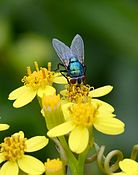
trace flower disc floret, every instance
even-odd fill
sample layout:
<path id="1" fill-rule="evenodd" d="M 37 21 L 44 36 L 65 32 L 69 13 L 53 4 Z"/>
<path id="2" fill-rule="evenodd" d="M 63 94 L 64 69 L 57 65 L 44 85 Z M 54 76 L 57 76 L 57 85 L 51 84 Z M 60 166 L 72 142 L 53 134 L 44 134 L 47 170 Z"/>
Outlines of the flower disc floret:
<path id="1" fill-rule="evenodd" d="M 113 88 L 112 86 L 108 85 L 95 89 L 87 84 L 88 85 L 83 84 L 77 85 L 79 84 L 70 84 L 68 85 L 67 85 L 65 90 L 63 90 L 60 92 L 63 97 L 69 101 L 75 103 L 81 102 L 85 103 L 89 101 L 89 99 L 97 97 L 100 97 L 105 95 L 111 92 Z"/>
<path id="2" fill-rule="evenodd" d="M 60 101 L 60 95 L 59 94 L 57 95 L 53 94 L 55 95 L 43 96 L 42 101 L 42 105 L 44 110 L 47 111 L 54 111 L 55 110 L 59 107 L 61 102 Z"/>
<path id="3" fill-rule="evenodd" d="M 32 74 L 31 72 L 32 72 L 30 67 L 27 67 L 27 72 L 28 76 L 24 76 L 22 80 L 22 81 L 24 84 L 25 85 L 28 87 L 30 87 L 34 89 L 35 90 L 41 87 L 45 87 L 47 85 L 52 85 L 54 77 L 54 73 L 49 70 L 45 68 L 40 68 L 40 70 L 37 63 L 35 63 L 36 72 L 35 70 Z"/>
<path id="4" fill-rule="evenodd" d="M 77 125 L 84 126 L 84 127 L 88 127 L 93 125 L 94 121 L 95 107 L 90 103 L 80 103 L 72 105 L 69 109 L 71 118 L 72 118 L 74 123 Z"/>
<path id="5" fill-rule="evenodd" d="M 88 96 L 89 92 L 91 89 L 92 88 L 88 85 L 80 84 L 81 85 L 75 84 L 70 84 L 66 86 L 66 90 L 61 91 L 61 94 L 67 98 L 69 100 L 67 101 L 76 102 L 87 102 L 88 100 Z"/>
<path id="6" fill-rule="evenodd" d="M 47 175 L 64 175 L 64 169 L 62 161 L 58 159 L 50 159 L 52 160 L 48 159 L 47 158 L 47 162 L 45 162 L 46 174 Z"/>
<path id="7" fill-rule="evenodd" d="M 26 138 L 24 138 L 19 135 L 12 135 L 11 137 L 7 137 L 5 138 L 3 143 L 1 144 L 0 145 L 1 148 L 0 151 L 2 153 L 5 158 L 5 160 L 14 161 L 15 161 L 20 158 L 24 155 L 24 151 L 26 147 L 25 142 Z"/>

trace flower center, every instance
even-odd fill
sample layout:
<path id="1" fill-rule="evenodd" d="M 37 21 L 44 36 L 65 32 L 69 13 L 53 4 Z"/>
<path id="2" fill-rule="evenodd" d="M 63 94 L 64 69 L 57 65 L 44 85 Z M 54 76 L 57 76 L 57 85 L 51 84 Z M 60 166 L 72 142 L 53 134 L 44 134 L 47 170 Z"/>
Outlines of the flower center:
<path id="1" fill-rule="evenodd" d="M 7 137 L 5 138 L 3 143 L 0 144 L 0 151 L 3 155 L 6 160 L 12 161 L 16 161 L 16 160 L 21 158 L 24 154 L 24 151 L 26 147 L 25 145 L 25 141 L 26 139 L 19 136 L 21 135 L 12 135 L 11 137 Z"/>
<path id="2" fill-rule="evenodd" d="M 51 159 L 47 159 L 47 162 L 45 162 L 46 174 L 53 175 L 63 175 L 64 174 L 63 165 L 62 161 L 58 159 L 54 159 L 50 160 Z"/>
<path id="3" fill-rule="evenodd" d="M 51 70 L 51 63 L 48 63 L 48 69 L 40 67 L 40 70 L 37 62 L 34 62 L 35 68 L 37 70 L 32 72 L 30 67 L 27 67 L 27 73 L 28 75 L 23 77 L 22 81 L 24 84 L 25 85 L 34 89 L 35 90 L 36 90 L 40 87 L 44 87 L 46 85 L 52 85 L 54 76 L 54 74 Z"/>
<path id="4" fill-rule="evenodd" d="M 50 95 L 48 96 L 43 96 L 42 101 L 42 105 L 44 110 L 47 111 L 53 111 L 57 109 L 60 105 L 60 96 L 58 95 Z"/>
<path id="5" fill-rule="evenodd" d="M 87 102 L 89 98 L 88 96 L 89 92 L 91 89 L 92 88 L 88 85 L 80 84 L 81 85 L 73 84 L 69 84 L 67 88 L 67 94 L 66 94 L 69 101 L 74 102 L 78 102 L 76 103 L 81 102 Z"/>
<path id="6" fill-rule="evenodd" d="M 92 126 L 94 122 L 94 118 L 96 110 L 96 108 L 90 103 L 77 103 L 79 104 L 75 104 L 70 107 L 69 110 L 74 123 L 78 125 L 82 125 L 83 126 L 88 127 Z"/>

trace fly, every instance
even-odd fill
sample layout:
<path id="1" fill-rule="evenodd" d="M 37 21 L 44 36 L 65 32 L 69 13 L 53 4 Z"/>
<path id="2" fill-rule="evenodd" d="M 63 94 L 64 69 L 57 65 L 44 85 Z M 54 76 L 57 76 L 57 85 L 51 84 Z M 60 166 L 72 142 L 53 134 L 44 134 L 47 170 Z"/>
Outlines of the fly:
<path id="1" fill-rule="evenodd" d="M 60 66 L 62 66 L 66 69 L 62 70 L 60 70 L 61 74 L 66 77 L 68 82 L 73 84 L 77 83 L 79 84 L 84 83 L 85 79 L 86 67 L 84 64 L 84 44 L 82 39 L 80 35 L 77 34 L 73 39 L 71 44 L 70 48 L 67 46 L 62 42 L 57 39 L 53 39 L 52 42 L 54 48 L 56 52 L 62 63 L 59 63 L 58 66 L 58 70 Z M 69 80 L 68 78 L 69 76 L 70 78 Z"/>

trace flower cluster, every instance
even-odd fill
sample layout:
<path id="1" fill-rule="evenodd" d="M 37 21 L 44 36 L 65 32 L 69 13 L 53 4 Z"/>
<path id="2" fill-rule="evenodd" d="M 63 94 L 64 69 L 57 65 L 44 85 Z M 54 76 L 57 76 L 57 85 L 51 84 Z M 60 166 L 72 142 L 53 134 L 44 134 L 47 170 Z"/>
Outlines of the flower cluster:
<path id="1" fill-rule="evenodd" d="M 22 79 L 23 86 L 16 89 L 9 94 L 9 100 L 14 100 L 13 107 L 18 108 L 22 107 L 28 104 L 36 97 L 37 97 L 41 109 L 41 113 L 45 120 L 47 132 L 46 134 L 49 138 L 43 136 L 36 136 L 28 139 L 24 136 L 24 132 L 20 131 L 4 139 L 3 143 L 0 144 L 0 160 L 1 166 L 0 171 L 0 175 L 19 175 L 21 171 L 22 171 L 30 175 L 40 175 L 44 173 L 47 175 L 83 175 L 84 171 L 84 164 L 88 162 L 91 163 L 96 160 L 97 160 L 99 166 L 105 174 L 132 175 L 138 175 L 138 163 L 135 161 L 137 149 L 132 153 L 131 159 L 123 159 L 123 154 L 119 152 L 113 152 L 106 156 L 104 154 L 104 147 L 98 145 L 95 141 L 95 136 L 93 131 L 96 130 L 104 134 L 111 135 L 117 135 L 123 133 L 126 125 L 116 117 L 114 107 L 110 104 L 98 98 L 109 94 L 113 88 L 110 84 L 96 89 L 90 85 L 87 84 L 85 78 L 85 66 L 83 62 L 83 48 L 84 48 L 82 40 L 80 36 L 77 34 L 73 40 L 70 48 L 63 43 L 55 39 L 53 42 L 54 47 L 63 64 L 58 65 L 58 68 L 63 65 L 66 70 L 58 72 L 53 70 L 50 62 L 48 63 L 47 68 L 43 67 L 39 67 L 37 62 L 33 62 L 36 70 L 32 71 L 31 67 L 27 67 L 27 74 Z M 45 147 L 49 142 L 50 138 L 56 145 L 56 149 L 60 158 L 53 158 L 55 159 L 45 158 L 48 160 L 44 163 L 30 155 L 26 155 L 26 153 L 37 151 Z M 112 155 L 117 155 L 118 158 L 114 165 L 110 166 Z M 8 124 L 0 124 L 0 131 L 10 128 Z M 62 85 L 62 90 L 56 90 L 54 82 Z M 95 154 L 90 158 L 87 157 L 89 152 L 93 149 L 95 149 Z M 119 166 L 122 172 L 114 173 L 118 168 Z M 68 58 L 68 55 L 75 55 L 76 57 Z"/>
<path id="2" fill-rule="evenodd" d="M 114 108 L 110 104 L 98 99 L 98 98 L 108 94 L 112 91 L 113 87 L 109 85 L 105 86 L 95 89 L 89 85 L 84 83 L 78 84 L 77 83 L 73 84 L 71 83 L 67 84 L 67 81 L 65 77 L 58 73 L 51 71 L 51 65 L 52 64 L 48 63 L 48 69 L 44 68 L 39 68 L 37 63 L 35 61 L 35 66 L 36 70 L 32 72 L 30 67 L 27 68 L 28 76 L 24 76 L 23 80 L 21 81 L 25 84 L 9 94 L 9 99 L 14 100 L 13 107 L 17 108 L 21 107 L 31 102 L 33 98 L 37 95 L 39 98 L 39 102 L 41 106 L 41 112 L 46 121 L 46 125 L 48 130 L 47 135 L 57 144 L 60 156 L 62 161 L 65 162 L 64 166 L 68 166 L 67 159 L 73 156 L 75 160 L 74 153 L 79 155 L 86 151 L 85 160 L 88 151 L 94 147 L 94 143 L 93 128 L 105 134 L 114 135 L 120 134 L 124 132 L 124 123 L 118 119 L 114 113 Z M 19 158 L 14 157 L 15 166 L 19 166 L 22 170 L 26 172 L 22 167 L 20 162 L 25 161 L 29 161 L 24 158 L 25 156 L 19 154 Z M 65 89 L 61 90 L 56 96 L 56 90 L 53 85 L 54 82 L 62 84 L 66 84 Z M 27 147 L 23 146 L 23 155 L 27 148 Z M 45 167 L 50 167 L 49 162 L 44 165 L 48 165 Z M 69 138 L 68 139 L 68 143 L 66 143 L 65 137 Z M 79 166 L 76 171 L 79 173 Z M 12 161 L 11 157 L 8 161 Z M 70 166 L 71 170 L 74 168 Z M 77 162 L 80 160 L 76 160 Z"/>

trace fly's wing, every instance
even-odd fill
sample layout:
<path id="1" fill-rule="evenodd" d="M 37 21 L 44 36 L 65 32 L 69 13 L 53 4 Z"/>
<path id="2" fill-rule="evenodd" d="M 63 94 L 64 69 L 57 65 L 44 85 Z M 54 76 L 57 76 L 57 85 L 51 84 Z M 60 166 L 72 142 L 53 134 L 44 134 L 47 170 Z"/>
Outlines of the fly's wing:
<path id="1" fill-rule="evenodd" d="M 75 55 L 79 61 L 83 64 L 84 62 L 84 43 L 80 35 L 77 34 L 72 41 L 71 46 L 71 50 L 74 56 Z"/>
<path id="2" fill-rule="evenodd" d="M 62 42 L 57 39 L 53 39 L 52 42 L 54 48 L 58 56 L 64 65 L 65 66 L 67 67 L 69 63 L 69 60 L 72 56 L 73 58 L 73 55 L 71 49 Z"/>

